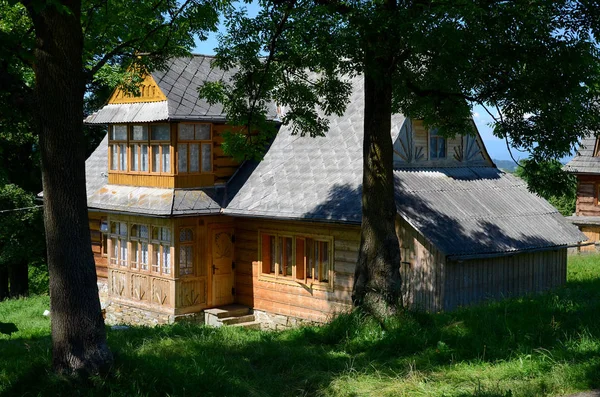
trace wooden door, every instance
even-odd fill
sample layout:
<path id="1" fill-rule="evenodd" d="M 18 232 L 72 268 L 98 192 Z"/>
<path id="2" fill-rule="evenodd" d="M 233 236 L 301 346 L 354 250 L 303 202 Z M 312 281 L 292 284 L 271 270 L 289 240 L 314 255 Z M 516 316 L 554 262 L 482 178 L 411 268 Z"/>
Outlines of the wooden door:
<path id="1" fill-rule="evenodd" d="M 234 267 L 233 263 L 234 255 L 234 248 L 233 239 L 234 231 L 232 227 L 215 227 L 211 229 L 210 235 L 213 287 L 213 305 L 216 306 L 233 303 L 234 299 Z"/>

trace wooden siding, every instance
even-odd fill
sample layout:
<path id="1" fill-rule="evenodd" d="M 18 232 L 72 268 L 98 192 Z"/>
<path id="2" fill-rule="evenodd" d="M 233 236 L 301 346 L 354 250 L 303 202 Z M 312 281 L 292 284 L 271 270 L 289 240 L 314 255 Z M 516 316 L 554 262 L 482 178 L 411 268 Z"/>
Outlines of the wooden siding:
<path id="1" fill-rule="evenodd" d="M 264 220 L 238 218 L 235 222 L 236 245 L 235 249 L 236 275 L 236 302 L 264 311 L 321 322 L 327 321 L 336 313 L 349 310 L 351 306 L 351 294 L 360 238 L 360 227 L 303 222 L 270 221 Z M 280 280 L 269 280 L 259 277 L 262 265 L 259 261 L 259 230 L 274 230 L 300 236 L 310 236 L 314 235 L 329 236 L 333 238 L 333 288 L 316 288 L 304 283 Z"/>
<path id="2" fill-rule="evenodd" d="M 576 202 L 576 215 L 581 216 L 600 216 L 600 206 L 598 206 L 598 190 L 600 187 L 600 175 L 596 176 L 578 175 L 577 199 Z"/>
<path id="3" fill-rule="evenodd" d="M 106 215 L 96 212 L 89 212 L 88 216 L 89 218 L 89 225 L 92 244 L 92 248 L 96 269 L 97 278 L 108 278 L 108 260 L 106 255 L 105 255 L 107 247 L 105 247 L 104 234 L 100 231 L 101 221 L 106 219 Z"/>
<path id="4" fill-rule="evenodd" d="M 589 240 L 588 242 L 592 242 L 597 243 L 600 241 L 600 226 L 587 226 L 581 225 L 583 226 L 579 226 L 580 230 L 587 236 Z M 596 245 L 584 245 L 578 248 L 580 252 L 597 252 Z"/>
<path id="5" fill-rule="evenodd" d="M 567 249 L 562 248 L 556 250 L 510 255 L 494 258 L 469 260 L 460 262 L 456 261 L 447 261 L 445 268 L 444 301 L 444 309 L 449 310 L 490 299 L 501 299 L 507 297 L 522 296 L 531 293 L 539 293 L 566 283 Z"/>
<path id="6" fill-rule="evenodd" d="M 143 102 L 150 102 L 167 101 L 166 97 L 154 79 L 151 74 L 147 74 L 139 86 L 139 95 L 136 96 L 130 93 L 126 93 L 122 88 L 117 88 L 113 93 L 108 102 L 110 104 L 138 103 Z"/>
<path id="7" fill-rule="evenodd" d="M 403 304 L 410 309 L 434 312 L 443 309 L 444 293 L 444 278 L 445 256 L 440 252 L 400 216 L 396 217 L 396 230 L 399 240 L 401 252 L 401 263 L 400 268 L 402 283 Z"/>
<path id="8" fill-rule="evenodd" d="M 224 139 L 222 134 L 229 130 L 234 130 L 236 129 L 225 124 L 213 124 L 213 161 L 214 183 L 226 183 L 239 167 L 240 163 L 236 161 L 230 156 L 226 156 L 223 151 L 222 146 Z"/>
<path id="9" fill-rule="evenodd" d="M 395 166 L 442 167 L 473 164 L 478 165 L 487 165 L 491 166 L 492 162 L 487 153 L 475 126 L 473 126 L 475 135 L 461 135 L 446 139 L 446 154 L 445 158 L 439 159 L 434 159 L 430 158 L 429 137 L 429 133 L 421 120 L 414 120 L 411 125 L 403 125 L 397 140 L 394 144 L 395 155 L 394 160 Z"/>

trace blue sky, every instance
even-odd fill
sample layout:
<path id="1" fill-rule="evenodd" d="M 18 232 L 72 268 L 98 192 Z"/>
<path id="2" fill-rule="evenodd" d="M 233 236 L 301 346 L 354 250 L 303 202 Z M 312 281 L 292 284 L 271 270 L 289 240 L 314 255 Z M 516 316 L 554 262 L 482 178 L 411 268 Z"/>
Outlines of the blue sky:
<path id="1" fill-rule="evenodd" d="M 493 159 L 506 160 L 512 159 L 507 149 L 505 141 L 498 138 L 493 135 L 492 130 L 489 125 L 492 121 L 491 116 L 482 107 L 478 106 L 473 109 L 473 117 L 488 151 L 490 155 Z M 202 42 L 196 41 L 195 53 L 210 55 L 214 54 L 214 49 L 217 45 L 217 37 L 218 33 L 211 33 L 206 41 Z M 258 11 L 258 5 L 254 2 L 245 5 L 250 15 L 255 15 Z M 513 156 L 518 160 L 527 157 L 527 154 L 512 150 Z M 221 23 L 220 31 L 224 29 L 223 23 Z"/>

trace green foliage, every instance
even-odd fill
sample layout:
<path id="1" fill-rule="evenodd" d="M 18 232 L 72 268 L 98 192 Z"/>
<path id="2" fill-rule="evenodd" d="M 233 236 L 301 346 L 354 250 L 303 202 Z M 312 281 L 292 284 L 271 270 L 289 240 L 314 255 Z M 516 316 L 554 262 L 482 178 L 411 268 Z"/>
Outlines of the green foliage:
<path id="1" fill-rule="evenodd" d="M 577 189 L 577 180 L 575 176 L 563 171 L 563 165 L 557 160 L 542 161 L 526 160 L 521 160 L 518 168 L 516 169 L 515 174 L 526 181 L 530 190 L 545 198 L 565 216 L 570 216 L 575 212 Z"/>
<path id="2" fill-rule="evenodd" d="M 568 283 L 563 287 L 545 294 L 488 303 L 447 313 L 404 313 L 381 324 L 359 311 L 338 316 L 329 324 L 319 327 L 306 327 L 280 332 L 261 332 L 228 327 L 218 329 L 182 324 L 152 328 L 134 327 L 127 330 L 108 330 L 108 340 L 116 360 L 113 374 L 86 381 L 71 380 L 55 376 L 43 370 L 50 363 L 50 323 L 42 314 L 48 307 L 48 296 L 0 302 L 0 321 L 15 323 L 19 331 L 10 336 L 0 335 L 0 395 L 60 395 L 65 389 L 75 396 L 200 395 L 260 396 L 277 395 L 308 395 L 331 396 L 353 395 L 502 396 L 546 396 L 563 395 L 600 386 L 600 324 L 596 321 L 600 303 L 600 256 L 575 256 L 569 258 Z"/>
<path id="3" fill-rule="evenodd" d="M 600 109 L 595 105 L 599 86 L 598 50 L 589 31 L 600 32 L 597 15 L 600 9 L 595 3 L 545 0 L 535 2 L 443 1 L 423 2 L 368 1 L 301 1 L 287 2 L 263 0 L 258 15 L 252 19 L 241 9 L 230 9 L 226 15 L 227 34 L 222 37 L 215 62 L 219 67 L 236 70 L 233 81 L 212 83 L 201 88 L 200 93 L 210 101 L 223 103 L 231 123 L 259 128 L 264 125 L 269 106 L 276 102 L 285 109 L 284 124 L 292 123 L 298 133 L 314 135 L 326 134 L 328 126 L 325 116 L 343 112 L 348 102 L 349 82 L 358 73 L 370 73 L 380 59 L 392 58 L 393 79 L 381 83 L 393 86 L 393 111 L 424 120 L 427 126 L 437 127 L 446 137 L 469 131 L 470 110 L 475 103 L 486 106 L 495 115 L 494 132 L 498 137 L 508 139 L 514 147 L 532 152 L 534 162 L 567 155 L 586 131 L 600 129 Z M 253 137 L 246 137 L 247 146 L 254 144 Z M 249 148 L 249 157 L 256 157 L 256 152 Z"/>
<path id="4" fill-rule="evenodd" d="M 36 203 L 33 195 L 12 184 L 0 186 L 0 209 L 4 211 L 14 209 L 29 208 L 27 209 L 0 213 L 0 266 L 10 266 L 15 263 L 26 262 L 43 261 L 45 249 L 41 212 Z"/>

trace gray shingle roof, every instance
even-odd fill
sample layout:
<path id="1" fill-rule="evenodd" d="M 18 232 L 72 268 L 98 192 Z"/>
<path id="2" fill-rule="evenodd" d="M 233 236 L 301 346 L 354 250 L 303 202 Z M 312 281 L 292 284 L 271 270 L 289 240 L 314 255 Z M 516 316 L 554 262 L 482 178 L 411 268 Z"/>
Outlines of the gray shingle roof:
<path id="1" fill-rule="evenodd" d="M 572 216 L 566 217 L 567 220 L 576 225 L 585 225 L 600 226 L 600 216 L 574 216 L 576 215 Z"/>
<path id="2" fill-rule="evenodd" d="M 130 104 L 115 104 L 107 105 L 84 120 L 89 124 L 101 124 L 135 122 L 148 122 L 168 120 L 224 121 L 226 117 L 220 104 L 210 105 L 206 100 L 199 98 L 197 88 L 205 81 L 213 82 L 221 80 L 228 81 L 234 73 L 233 69 L 226 72 L 210 65 L 214 57 L 203 55 L 194 55 L 189 57 L 174 58 L 168 61 L 164 70 L 152 72 L 152 76 L 166 97 L 168 101 Z M 268 115 L 271 120 L 276 118 L 276 105 L 270 105 Z"/>
<path id="3" fill-rule="evenodd" d="M 544 199 L 528 191 L 525 181 L 492 167 L 465 167 L 410 170 L 396 170 L 396 200 L 398 211 L 410 224 L 447 255 L 455 257 L 529 250 L 576 244 L 587 239 L 575 226 L 566 221 L 564 217 Z"/>
<path id="4" fill-rule="evenodd" d="M 593 155 L 594 147 L 595 149 L 596 137 L 592 135 L 581 140 L 579 148 L 575 157 L 564 166 L 564 169 L 569 172 L 576 173 L 600 173 L 600 158 Z"/>
<path id="5" fill-rule="evenodd" d="M 213 214 L 221 212 L 222 193 L 215 188 L 195 189 L 169 189 L 116 185 L 108 185 L 108 135 L 86 161 L 86 181 L 88 208 L 106 211 L 115 211 L 154 216 L 183 216 L 193 214 Z"/>
<path id="6" fill-rule="evenodd" d="M 457 167 L 430 169 L 405 169 L 395 171 L 397 193 L 396 198 L 399 213 L 421 233 L 447 255 L 462 256 L 477 254 L 494 254 L 575 244 L 587 238 L 569 223 L 545 200 L 529 192 L 522 181 L 493 167 Z M 337 222 L 360 224 L 361 220 L 363 113 L 364 106 L 362 80 L 355 81 L 352 98 L 344 117 L 330 117 L 331 125 L 326 137 L 309 138 L 290 134 L 290 127 L 283 126 L 263 160 L 257 164 L 247 164 L 229 185 L 230 201 L 223 212 L 229 215 Z M 392 140 L 398 133 L 404 120 L 402 115 L 394 115 L 392 122 Z"/>

